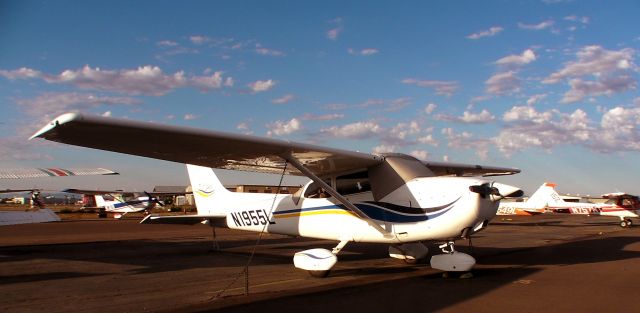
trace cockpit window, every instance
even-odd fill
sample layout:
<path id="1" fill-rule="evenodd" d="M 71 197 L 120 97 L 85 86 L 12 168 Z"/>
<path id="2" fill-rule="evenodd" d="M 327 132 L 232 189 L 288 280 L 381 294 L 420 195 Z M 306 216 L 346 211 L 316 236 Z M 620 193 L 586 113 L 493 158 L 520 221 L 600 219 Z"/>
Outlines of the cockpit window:
<path id="1" fill-rule="evenodd" d="M 305 192 L 304 197 L 307 198 L 327 198 L 330 196 L 324 189 L 320 187 L 320 185 L 314 182 L 313 181 L 308 187 Z M 331 181 L 329 180 L 325 180 L 323 181 L 329 185 L 331 185 Z"/>

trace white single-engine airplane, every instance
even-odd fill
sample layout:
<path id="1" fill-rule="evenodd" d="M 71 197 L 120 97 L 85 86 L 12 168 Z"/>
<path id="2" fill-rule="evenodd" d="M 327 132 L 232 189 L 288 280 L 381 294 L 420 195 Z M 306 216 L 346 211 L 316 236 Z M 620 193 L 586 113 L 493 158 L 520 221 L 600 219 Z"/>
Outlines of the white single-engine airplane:
<path id="1" fill-rule="evenodd" d="M 96 207 L 100 208 L 109 213 L 114 213 L 114 218 L 119 219 L 130 213 L 144 212 L 148 215 L 157 205 L 164 206 L 164 204 L 157 198 L 161 196 L 183 195 L 187 192 L 180 193 L 172 192 L 134 192 L 118 190 L 117 191 L 101 190 L 66 189 L 62 191 L 68 193 L 81 194 L 88 196 L 92 196 Z M 106 195 L 110 199 L 104 199 Z"/>
<path id="2" fill-rule="evenodd" d="M 35 223 L 54 222 L 62 220 L 51 210 L 45 208 L 39 197 L 39 189 L 7 189 L 0 191 L 0 193 L 31 192 L 31 200 L 32 208 L 38 208 L 34 211 L 25 212 L 13 211 L 0 211 L 0 226 Z M 0 169 L 0 179 L 22 179 L 29 178 L 52 177 L 80 176 L 85 175 L 118 175 L 118 173 L 104 168 L 73 168 L 69 169 L 57 168 L 17 168 L 13 169 Z"/>
<path id="3" fill-rule="evenodd" d="M 147 216 L 142 223 L 193 223 L 204 222 L 236 229 L 310 237 L 338 241 L 334 250 L 312 249 L 296 253 L 293 260 L 296 267 L 309 271 L 313 276 L 325 276 L 337 261 L 337 255 L 348 242 L 389 243 L 391 257 L 415 261 L 428 255 L 422 241 L 444 242 L 440 247 L 444 253 L 431 257 L 431 267 L 445 271 L 469 271 L 475 263 L 475 258 L 454 250 L 454 240 L 466 238 L 486 227 L 497 211 L 499 200 L 507 196 L 522 195 L 518 188 L 482 179 L 462 176 L 479 176 L 518 174 L 519 169 L 421 161 L 405 154 L 390 154 L 376 155 L 260 137 L 149 123 L 67 113 L 56 118 L 32 136 L 58 142 L 189 164 L 188 169 L 197 203 L 198 214 L 187 216 Z M 312 180 L 296 194 L 248 194 L 227 192 L 210 168 L 216 168 L 308 176 Z"/>
<path id="4" fill-rule="evenodd" d="M 640 199 L 636 196 L 631 195 L 619 192 L 606 194 L 602 195 L 602 198 L 609 199 L 604 203 L 568 202 L 563 200 L 559 194 L 553 189 L 556 185 L 552 183 L 551 192 L 551 196 L 553 200 L 548 202 L 547 210 L 552 212 L 573 214 L 590 215 L 611 216 L 620 218 L 620 226 L 624 228 L 631 227 L 633 223 L 631 219 L 640 217 Z"/>

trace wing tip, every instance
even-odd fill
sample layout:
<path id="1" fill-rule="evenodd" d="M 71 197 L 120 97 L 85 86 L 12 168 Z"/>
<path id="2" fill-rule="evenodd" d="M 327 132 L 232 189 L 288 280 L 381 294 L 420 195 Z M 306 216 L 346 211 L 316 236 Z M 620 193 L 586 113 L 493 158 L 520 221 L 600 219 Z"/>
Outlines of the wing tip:
<path id="1" fill-rule="evenodd" d="M 31 140 L 40 137 L 44 138 L 46 133 L 52 130 L 59 125 L 64 124 L 71 121 L 81 119 L 82 115 L 78 113 L 71 112 L 62 114 L 55 118 L 50 122 L 35 133 L 28 139 Z"/>

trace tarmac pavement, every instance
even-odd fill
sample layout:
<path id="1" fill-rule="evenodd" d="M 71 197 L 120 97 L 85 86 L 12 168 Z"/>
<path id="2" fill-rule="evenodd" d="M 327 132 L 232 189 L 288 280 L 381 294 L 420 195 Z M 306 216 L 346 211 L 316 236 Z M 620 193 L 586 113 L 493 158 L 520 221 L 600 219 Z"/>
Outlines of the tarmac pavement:
<path id="1" fill-rule="evenodd" d="M 314 278 L 292 266 L 294 252 L 312 248 L 332 248 L 335 242 L 264 234 L 259 245 L 255 245 L 258 234 L 216 228 L 217 239 L 224 250 L 212 253 L 212 230 L 209 226 L 141 225 L 135 220 L 74 220 L 57 223 L 2 226 L 0 232 L 0 312 L 57 312 L 80 311 L 109 312 L 258 312 L 292 311 L 301 312 L 387 312 L 391 311 L 444 312 L 567 312 L 640 312 L 639 292 L 636 286 L 640 273 L 640 226 L 622 230 L 615 218 L 547 214 L 530 217 L 497 217 L 486 230 L 474 236 L 472 249 L 465 240 L 457 242 L 455 249 L 475 255 L 478 262 L 471 279 L 443 278 L 442 272 L 429 268 L 428 263 L 412 265 L 388 257 L 386 245 L 349 243 L 340 254 L 338 262 L 327 279 Z M 255 248 L 249 268 L 247 296 L 245 267 Z M 439 253 L 437 246 L 431 243 L 430 254 Z"/>

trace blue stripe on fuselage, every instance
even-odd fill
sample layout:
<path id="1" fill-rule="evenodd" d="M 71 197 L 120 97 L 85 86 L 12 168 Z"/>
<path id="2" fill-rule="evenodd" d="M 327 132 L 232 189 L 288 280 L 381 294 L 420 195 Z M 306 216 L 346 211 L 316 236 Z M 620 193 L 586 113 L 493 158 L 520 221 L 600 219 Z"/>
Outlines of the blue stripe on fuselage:
<path id="1" fill-rule="evenodd" d="M 426 221 L 426 220 L 437 217 L 445 213 L 451 209 L 458 198 L 447 207 L 436 212 L 425 214 L 406 214 L 394 212 L 388 209 L 369 203 L 355 203 L 354 205 L 370 218 L 374 220 L 395 223 L 410 223 Z M 343 205 L 329 205 L 327 206 L 315 207 L 287 210 L 274 212 L 273 215 L 276 216 L 284 214 L 297 213 L 326 210 L 339 209 L 350 211 Z"/>

